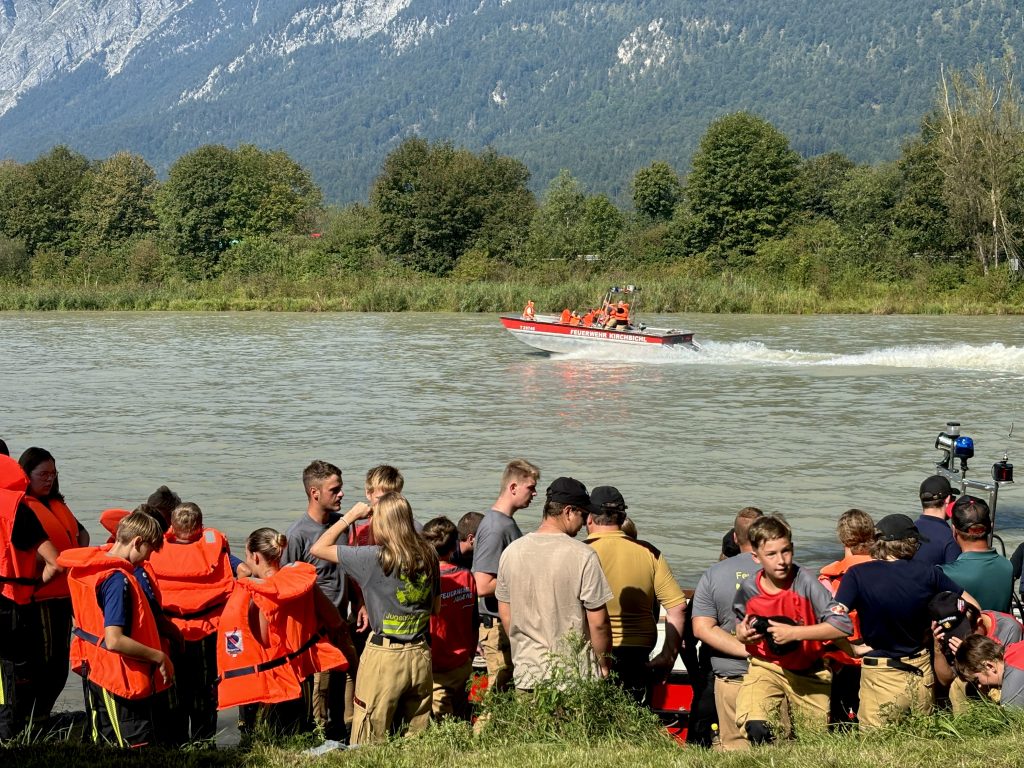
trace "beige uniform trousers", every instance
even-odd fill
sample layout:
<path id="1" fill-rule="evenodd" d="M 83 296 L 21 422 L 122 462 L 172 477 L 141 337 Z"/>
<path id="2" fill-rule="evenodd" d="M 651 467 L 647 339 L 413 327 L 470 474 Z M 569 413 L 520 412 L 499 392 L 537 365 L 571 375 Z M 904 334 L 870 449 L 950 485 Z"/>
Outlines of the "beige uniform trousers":
<path id="1" fill-rule="evenodd" d="M 382 645 L 376 645 L 372 635 L 362 654 L 355 686 L 354 705 L 351 740 L 354 745 L 384 740 L 393 732 L 397 732 L 407 725 L 410 733 L 421 731 L 428 725 L 431 710 L 432 678 L 430 649 L 426 642 L 402 644 L 381 637 Z"/>
<path id="2" fill-rule="evenodd" d="M 445 716 L 451 716 L 459 719 L 468 720 L 469 712 L 467 684 L 472 673 L 472 660 L 470 659 L 463 665 L 452 670 L 433 672 L 432 714 L 435 719 L 439 719 Z"/>
<path id="3" fill-rule="evenodd" d="M 892 718 L 911 712 L 928 713 L 933 710 L 934 676 L 929 653 L 925 650 L 897 661 L 919 670 L 920 675 L 892 666 L 892 660 L 879 657 L 864 657 L 863 662 L 860 689 L 860 705 L 858 716 L 861 728 L 879 727 Z"/>
<path id="4" fill-rule="evenodd" d="M 715 741 L 715 748 L 728 751 L 741 751 L 749 748 L 749 742 L 744 738 L 743 733 L 736 725 L 736 702 L 742 681 L 738 679 L 729 679 L 716 677 L 714 683 L 714 694 L 717 716 L 717 737 Z"/>
<path id="5" fill-rule="evenodd" d="M 513 668 L 509 638 L 499 620 L 495 619 L 491 627 L 485 627 L 482 623 L 479 630 L 479 644 L 486 663 L 488 675 L 488 689 L 501 691 L 509 689 L 513 675 Z"/>
<path id="6" fill-rule="evenodd" d="M 831 672 L 823 667 L 813 672 L 794 672 L 756 658 L 751 658 L 748 672 L 743 678 L 736 701 L 736 726 L 746 735 L 745 724 L 749 721 L 765 721 L 780 725 L 779 735 L 789 735 L 793 725 L 784 721 L 787 708 L 792 721 L 813 727 L 819 725 L 823 728 L 827 727 L 831 686 Z"/>

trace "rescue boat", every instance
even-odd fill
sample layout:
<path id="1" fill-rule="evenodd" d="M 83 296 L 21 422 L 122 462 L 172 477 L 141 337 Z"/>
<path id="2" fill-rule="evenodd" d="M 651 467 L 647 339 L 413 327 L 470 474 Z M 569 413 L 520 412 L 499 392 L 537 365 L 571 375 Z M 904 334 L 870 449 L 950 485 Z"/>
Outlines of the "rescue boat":
<path id="1" fill-rule="evenodd" d="M 636 298 L 640 289 L 632 285 L 622 287 L 612 287 L 605 296 L 604 306 L 614 305 L 616 299 L 631 298 L 633 306 L 628 324 L 610 328 L 596 324 L 584 325 L 578 317 L 567 323 L 558 315 L 535 314 L 531 316 L 507 314 L 500 316 L 501 324 L 518 340 L 534 348 L 551 353 L 565 353 L 585 350 L 636 347 L 645 348 L 678 348 L 696 351 L 701 348 L 693 339 L 694 332 L 687 330 L 651 327 L 635 320 Z"/>

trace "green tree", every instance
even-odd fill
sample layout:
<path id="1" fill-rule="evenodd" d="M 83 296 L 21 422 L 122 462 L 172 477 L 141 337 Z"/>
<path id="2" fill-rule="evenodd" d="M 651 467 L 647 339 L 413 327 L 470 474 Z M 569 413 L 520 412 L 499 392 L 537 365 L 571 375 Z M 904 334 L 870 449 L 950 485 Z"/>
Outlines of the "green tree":
<path id="1" fill-rule="evenodd" d="M 388 156 L 371 190 L 370 203 L 378 218 L 378 238 L 383 252 L 421 271 L 444 275 L 454 268 L 461 254 L 472 248 L 492 249 L 502 258 L 511 259 L 536 208 L 526 184 L 530 175 L 522 163 L 489 150 L 476 154 L 443 141 L 433 145 L 418 137 L 407 140 Z"/>
<path id="2" fill-rule="evenodd" d="M 81 249 L 85 251 L 112 248 L 133 238 L 146 235 L 156 228 L 154 207 L 157 185 L 155 172 L 141 156 L 122 152 L 96 164 L 90 175 L 90 181 L 73 216 Z"/>
<path id="3" fill-rule="evenodd" d="M 815 215 L 834 218 L 835 214 L 831 200 L 835 191 L 846 179 L 855 164 L 844 155 L 838 152 L 832 152 L 803 160 L 799 167 L 796 183 L 800 205 L 806 211 Z"/>
<path id="4" fill-rule="evenodd" d="M 531 223 L 528 244 L 528 250 L 534 258 L 543 260 L 571 258 L 587 251 L 582 225 L 586 198 L 579 181 L 567 170 L 563 169 L 549 184 L 540 207 Z"/>
<path id="5" fill-rule="evenodd" d="M 786 137 L 766 121 L 749 113 L 739 112 L 722 118 L 712 123 L 702 138 L 692 161 L 692 170 L 686 180 L 683 228 L 688 249 L 692 252 L 715 250 L 723 253 L 734 252 L 744 256 L 752 254 L 759 242 L 783 233 L 792 220 L 797 206 L 796 179 L 800 158 L 790 147 Z"/>
<path id="6" fill-rule="evenodd" d="M 605 253 L 623 230 L 625 223 L 625 219 L 622 213 L 611 201 L 606 195 L 596 195 L 586 198 L 583 204 L 582 212 L 580 237 L 585 253 Z"/>
<path id="7" fill-rule="evenodd" d="M 974 253 L 986 274 L 990 266 L 999 266 L 1000 258 L 1016 256 L 1019 227 L 1011 215 L 1014 195 L 1019 186 L 1024 132 L 1020 92 L 1013 80 L 1008 64 L 1004 69 L 1000 82 L 992 83 L 983 65 L 978 65 L 969 75 L 956 71 L 942 77 L 939 104 L 939 165 L 944 177 L 944 199 L 953 221 L 961 234 L 971 242 Z"/>
<path id="8" fill-rule="evenodd" d="M 674 169 L 667 162 L 657 161 L 646 168 L 640 169 L 635 175 L 632 182 L 634 208 L 639 214 L 655 221 L 668 221 L 672 216 L 676 205 L 683 199 L 683 187 Z"/>
<path id="9" fill-rule="evenodd" d="M 182 156 L 171 166 L 168 179 L 162 186 L 157 198 L 157 210 L 161 233 L 173 251 L 179 269 L 184 276 L 194 279 L 204 279 L 218 274 L 221 255 L 233 237 L 228 226 L 233 214 L 231 199 L 237 168 L 237 160 L 232 150 L 220 145 L 206 145 Z"/>
<path id="10" fill-rule="evenodd" d="M 265 151 L 251 144 L 243 144 L 234 152 L 235 170 L 228 207 L 230 211 L 225 225 L 234 240 L 255 235 L 308 232 L 322 204 L 322 194 L 309 173 L 283 151 Z"/>
<path id="11" fill-rule="evenodd" d="M 944 178 L 940 163 L 940 150 L 936 119 L 928 118 L 923 122 L 920 135 L 904 144 L 897 165 L 901 179 L 900 196 L 893 210 L 894 236 L 900 248 L 908 258 L 924 257 L 930 260 L 947 260 L 953 255 L 967 252 L 967 245 L 951 223 L 951 217 L 944 198 Z"/>
<path id="12" fill-rule="evenodd" d="M 88 183 L 89 162 L 85 157 L 64 146 L 59 146 L 23 166 L 5 164 L 0 172 L 0 195 L 4 198 L 0 206 L 0 217 L 3 234 L 23 241 L 31 256 L 42 247 L 69 257 L 73 249 L 74 231 L 72 216 Z"/>

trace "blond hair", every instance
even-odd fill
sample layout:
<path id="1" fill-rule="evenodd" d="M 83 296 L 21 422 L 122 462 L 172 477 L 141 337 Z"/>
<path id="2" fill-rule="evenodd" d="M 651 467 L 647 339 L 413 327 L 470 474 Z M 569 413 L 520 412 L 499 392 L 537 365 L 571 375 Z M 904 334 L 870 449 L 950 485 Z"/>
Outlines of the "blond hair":
<path id="1" fill-rule="evenodd" d="M 287 537 L 273 528 L 265 527 L 253 531 L 246 540 L 246 551 L 253 554 L 258 554 L 269 563 L 273 565 L 279 564 L 287 545 Z"/>
<path id="2" fill-rule="evenodd" d="M 853 554 L 868 554 L 875 537 L 873 520 L 868 513 L 856 508 L 852 508 L 843 513 L 840 517 L 837 524 L 837 538 L 843 546 L 849 548 Z"/>
<path id="3" fill-rule="evenodd" d="M 148 514 L 136 511 L 131 513 L 123 518 L 116 529 L 115 537 L 117 544 L 130 544 L 137 536 L 144 543 L 149 545 L 155 550 L 161 549 L 164 540 L 163 531 L 157 520 Z"/>
<path id="4" fill-rule="evenodd" d="M 401 493 L 404 487 L 404 479 L 400 471 L 393 466 L 384 464 L 372 468 L 367 472 L 365 482 L 365 491 L 367 495 L 374 491 L 386 493 Z"/>
<path id="5" fill-rule="evenodd" d="M 539 481 L 540 475 L 540 470 L 537 466 L 526 460 L 521 458 L 516 458 L 508 463 L 503 473 L 501 481 L 501 490 L 503 493 L 510 483 L 514 481 L 521 482 L 527 480 Z"/>
<path id="6" fill-rule="evenodd" d="M 384 573 L 389 576 L 397 572 L 409 577 L 426 572 L 437 576 L 439 568 L 437 555 L 432 547 L 417 533 L 414 525 L 411 506 L 405 497 L 398 493 L 387 493 L 376 503 L 371 521 L 371 533 L 376 544 L 380 546 L 379 563 Z"/>
<path id="7" fill-rule="evenodd" d="M 203 514 L 199 506 L 191 502 L 185 502 L 175 507 L 171 514 L 171 529 L 176 538 L 184 540 L 192 540 L 198 538 L 203 528 Z"/>

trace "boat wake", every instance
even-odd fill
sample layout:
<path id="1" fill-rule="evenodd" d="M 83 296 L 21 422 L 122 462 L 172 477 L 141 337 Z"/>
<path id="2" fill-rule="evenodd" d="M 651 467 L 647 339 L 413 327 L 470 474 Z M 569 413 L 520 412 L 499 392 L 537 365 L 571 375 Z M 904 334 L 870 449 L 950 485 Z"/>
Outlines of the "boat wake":
<path id="1" fill-rule="evenodd" d="M 792 349 L 772 349 L 759 342 L 725 342 L 703 341 L 699 351 L 673 348 L 590 349 L 552 356 L 559 360 L 587 360 L 632 363 L 715 366 L 815 366 L 837 368 L 962 369 L 1024 374 L 1024 348 L 996 343 L 984 345 L 961 344 L 943 345 L 909 345 L 875 349 L 849 354 L 810 352 Z"/>

